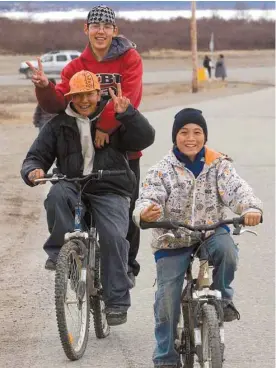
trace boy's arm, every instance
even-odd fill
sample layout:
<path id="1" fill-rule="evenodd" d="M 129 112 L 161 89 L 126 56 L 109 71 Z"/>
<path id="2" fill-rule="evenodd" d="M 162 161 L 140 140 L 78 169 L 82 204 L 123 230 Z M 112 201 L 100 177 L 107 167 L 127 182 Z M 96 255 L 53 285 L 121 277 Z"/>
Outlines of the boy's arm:
<path id="1" fill-rule="evenodd" d="M 132 105 L 137 109 L 141 101 L 142 93 L 142 78 L 143 70 L 142 61 L 140 56 L 136 50 L 130 49 L 123 58 L 122 63 L 122 71 L 121 84 L 123 96 L 129 99 Z M 114 103 L 111 99 L 104 109 L 96 125 L 97 129 L 110 134 L 120 126 L 120 122 L 115 118 L 114 113 Z"/>
<path id="2" fill-rule="evenodd" d="M 155 204 L 159 206 L 161 210 L 161 214 L 160 219 L 164 217 L 165 207 L 168 196 L 168 191 L 166 187 L 164 182 L 163 173 L 156 168 L 151 168 L 148 172 L 146 177 L 142 184 L 140 189 L 140 193 L 139 197 L 136 202 L 135 207 L 133 214 L 133 220 L 137 226 L 140 226 L 140 216 L 142 211 L 147 208 L 152 204 Z"/>
<path id="3" fill-rule="evenodd" d="M 64 111 L 70 99 L 64 96 L 65 93 L 69 92 L 69 81 L 75 73 L 74 69 L 72 65 L 68 64 L 61 72 L 61 82 L 55 85 L 51 82 L 49 82 L 48 86 L 43 88 L 37 87 L 35 89 L 37 99 L 39 104 L 43 109 L 49 113 L 58 113 Z"/>
<path id="4" fill-rule="evenodd" d="M 52 127 L 51 123 L 47 123 L 41 131 L 38 136 L 33 143 L 28 152 L 26 157 L 23 162 L 21 171 L 21 175 L 26 184 L 30 186 L 34 186 L 34 184 L 30 182 L 28 178 L 28 174 L 32 171 L 36 169 L 42 169 L 46 174 L 54 162 L 56 155 L 56 138 L 54 133 Z"/>
<path id="5" fill-rule="evenodd" d="M 127 109 L 124 113 L 116 113 L 115 115 L 117 120 L 121 122 L 123 126 L 120 131 L 120 149 L 124 151 L 139 151 L 143 150 L 153 144 L 155 136 L 155 131 L 143 114 L 142 114 L 131 105 L 129 105 Z"/>
<path id="6" fill-rule="evenodd" d="M 237 173 L 235 169 L 232 165 L 228 160 L 223 160 L 220 164 L 217 177 L 218 189 L 220 197 L 223 203 L 231 209 L 235 213 L 239 215 L 243 215 L 248 212 L 253 212 L 257 211 L 262 213 L 263 205 L 260 199 L 254 195 L 253 190 L 246 181 L 241 178 Z"/>

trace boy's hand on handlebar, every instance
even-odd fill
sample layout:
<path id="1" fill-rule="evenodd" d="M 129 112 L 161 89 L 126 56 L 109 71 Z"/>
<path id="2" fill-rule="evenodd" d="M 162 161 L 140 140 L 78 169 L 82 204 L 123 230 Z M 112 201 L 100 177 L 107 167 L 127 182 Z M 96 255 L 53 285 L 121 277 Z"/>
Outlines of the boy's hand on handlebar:
<path id="1" fill-rule="evenodd" d="M 130 104 L 130 100 L 122 95 L 121 83 L 117 83 L 117 97 L 114 92 L 111 88 L 109 88 L 109 92 L 112 99 L 114 103 L 114 109 L 115 113 L 124 113 L 127 109 Z"/>
<path id="2" fill-rule="evenodd" d="M 244 225 L 247 226 L 254 226 L 258 225 L 261 221 L 261 217 L 262 217 L 261 213 L 255 212 L 249 212 L 244 215 Z"/>
<path id="3" fill-rule="evenodd" d="M 150 206 L 143 210 L 142 211 L 140 215 L 140 217 L 141 221 L 150 222 L 154 222 L 158 220 L 158 219 L 161 215 L 161 207 L 155 204 L 151 204 Z"/>
<path id="4" fill-rule="evenodd" d="M 44 72 L 41 60 L 38 56 L 37 60 L 38 62 L 38 68 L 35 68 L 31 63 L 27 61 L 26 63 L 29 67 L 33 73 L 32 77 L 32 81 L 36 87 L 43 88 L 47 87 L 49 83 L 49 81 L 47 77 Z"/>
<path id="5" fill-rule="evenodd" d="M 37 179 L 39 179 L 44 178 L 45 174 L 43 170 L 41 169 L 36 169 L 32 171 L 28 174 L 28 178 L 31 183 L 36 184 L 35 181 Z M 45 184 L 45 182 L 41 182 L 38 184 Z"/>

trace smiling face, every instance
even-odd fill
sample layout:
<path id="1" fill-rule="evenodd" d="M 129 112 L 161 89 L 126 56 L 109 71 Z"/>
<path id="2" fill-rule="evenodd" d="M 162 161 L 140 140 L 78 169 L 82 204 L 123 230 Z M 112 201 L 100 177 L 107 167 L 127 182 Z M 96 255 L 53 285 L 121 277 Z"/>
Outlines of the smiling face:
<path id="1" fill-rule="evenodd" d="M 77 93 L 72 95 L 72 102 L 77 112 L 81 115 L 85 117 L 87 117 L 95 112 L 97 108 L 97 104 L 100 99 L 100 92 L 96 90 L 95 91 L 89 92 Z"/>
<path id="2" fill-rule="evenodd" d="M 91 46 L 93 50 L 96 54 L 99 53 L 106 53 L 108 50 L 111 44 L 113 37 L 115 37 L 118 32 L 118 31 L 117 27 L 112 24 L 106 23 L 92 23 L 88 25 L 86 24 L 85 23 L 84 30 L 85 34 L 88 35 Z"/>
<path id="3" fill-rule="evenodd" d="M 188 157 L 192 161 L 194 160 L 198 152 L 200 152 L 203 147 L 205 143 L 205 136 L 203 130 L 199 125 L 195 124 L 186 124 L 184 127 L 179 130 L 176 136 L 176 144 L 179 150 Z"/>

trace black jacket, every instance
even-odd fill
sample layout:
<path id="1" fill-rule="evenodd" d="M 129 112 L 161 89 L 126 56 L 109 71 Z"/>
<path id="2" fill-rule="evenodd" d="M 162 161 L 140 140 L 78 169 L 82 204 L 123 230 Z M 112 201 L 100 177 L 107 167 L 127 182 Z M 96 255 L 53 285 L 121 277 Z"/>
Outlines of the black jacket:
<path id="1" fill-rule="evenodd" d="M 95 148 L 95 153 L 93 167 L 93 171 L 102 170 L 127 170 L 127 175 L 116 177 L 112 177 L 96 182 L 94 181 L 87 185 L 85 192 L 97 194 L 113 193 L 131 197 L 133 191 L 136 183 L 134 174 L 129 167 L 126 157 L 126 151 L 139 151 L 145 149 L 154 142 L 155 132 L 153 128 L 145 117 L 137 110 L 130 105 L 125 113 L 115 115 L 117 120 L 123 125 L 110 136 L 110 143 L 101 149 Z M 65 112 L 56 116 L 45 125 L 32 145 L 23 163 L 21 171 L 21 176 L 27 185 L 34 186 L 28 179 L 28 174 L 33 170 L 40 167 L 46 174 L 56 159 L 56 164 L 59 172 L 69 177 L 78 177 L 82 175 L 83 171 L 83 161 L 82 150 L 79 132 L 75 117 L 68 116 Z M 91 125 L 92 142 L 94 142 L 95 128 L 96 119 L 94 118 Z M 94 116 L 98 117 L 103 109 L 105 104 L 103 102 Z"/>

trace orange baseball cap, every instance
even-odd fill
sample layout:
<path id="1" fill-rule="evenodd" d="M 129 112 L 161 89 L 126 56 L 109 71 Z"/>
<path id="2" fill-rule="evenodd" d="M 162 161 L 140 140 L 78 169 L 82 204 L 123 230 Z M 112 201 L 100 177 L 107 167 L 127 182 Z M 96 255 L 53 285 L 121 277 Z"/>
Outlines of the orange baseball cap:
<path id="1" fill-rule="evenodd" d="M 78 72 L 72 76 L 69 82 L 70 90 L 69 92 L 64 95 L 65 96 L 80 93 L 91 92 L 95 90 L 100 90 L 100 84 L 97 76 L 89 71 L 83 70 L 79 72 Z"/>

